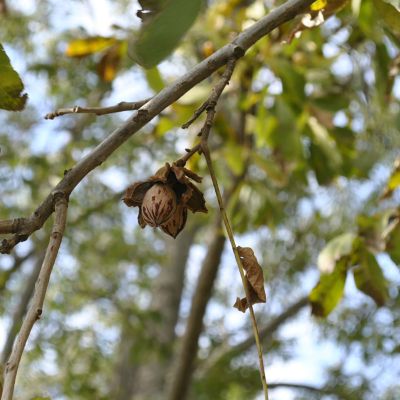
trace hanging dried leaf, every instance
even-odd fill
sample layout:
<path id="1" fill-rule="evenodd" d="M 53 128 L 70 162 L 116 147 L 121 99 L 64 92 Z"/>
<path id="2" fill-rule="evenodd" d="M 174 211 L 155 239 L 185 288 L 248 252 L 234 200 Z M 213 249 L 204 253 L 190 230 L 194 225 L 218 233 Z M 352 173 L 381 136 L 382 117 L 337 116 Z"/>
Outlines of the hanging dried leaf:
<path id="1" fill-rule="evenodd" d="M 249 289 L 249 293 L 250 301 L 251 305 L 258 303 L 266 303 L 266 295 L 264 287 L 264 281 L 263 272 L 261 267 L 258 262 L 252 249 L 248 247 L 242 247 L 238 246 L 237 249 L 240 257 L 242 261 L 243 267 L 246 273 L 246 277 L 247 283 Z M 246 297 L 242 299 L 238 298 L 233 306 L 243 313 L 249 307 L 248 302 Z"/>

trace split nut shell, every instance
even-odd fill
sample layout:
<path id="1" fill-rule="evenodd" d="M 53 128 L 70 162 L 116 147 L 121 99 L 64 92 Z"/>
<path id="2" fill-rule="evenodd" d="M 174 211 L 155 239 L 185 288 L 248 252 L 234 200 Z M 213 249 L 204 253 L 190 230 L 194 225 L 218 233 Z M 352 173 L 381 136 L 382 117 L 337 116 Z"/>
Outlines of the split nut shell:
<path id="1" fill-rule="evenodd" d="M 147 224 L 153 227 L 157 227 L 166 222 L 173 216 L 177 206 L 177 200 L 176 195 L 169 185 L 160 183 L 156 183 L 147 191 L 143 199 L 142 206 L 142 218 Z"/>

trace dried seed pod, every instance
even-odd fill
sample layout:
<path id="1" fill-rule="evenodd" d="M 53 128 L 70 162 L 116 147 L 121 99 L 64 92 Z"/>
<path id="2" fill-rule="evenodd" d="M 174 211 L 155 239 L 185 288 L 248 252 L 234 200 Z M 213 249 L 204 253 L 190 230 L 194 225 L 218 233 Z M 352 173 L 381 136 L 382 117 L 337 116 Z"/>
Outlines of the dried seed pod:
<path id="1" fill-rule="evenodd" d="M 157 183 L 152 186 L 146 193 L 144 196 L 141 208 L 141 212 L 144 222 L 153 227 L 157 227 L 166 222 L 172 217 L 176 209 L 177 201 L 174 191 L 167 184 Z"/>
<path id="2" fill-rule="evenodd" d="M 194 212 L 207 212 L 205 201 L 203 194 L 192 181 L 200 183 L 202 178 L 193 172 L 175 163 L 171 165 L 167 162 L 164 167 L 160 168 L 155 174 L 144 181 L 137 182 L 129 186 L 126 191 L 123 201 L 129 207 L 139 207 L 138 222 L 143 229 L 147 224 L 153 227 L 160 227 L 166 233 L 174 238 L 181 232 L 185 225 L 187 217 L 187 210 Z"/>

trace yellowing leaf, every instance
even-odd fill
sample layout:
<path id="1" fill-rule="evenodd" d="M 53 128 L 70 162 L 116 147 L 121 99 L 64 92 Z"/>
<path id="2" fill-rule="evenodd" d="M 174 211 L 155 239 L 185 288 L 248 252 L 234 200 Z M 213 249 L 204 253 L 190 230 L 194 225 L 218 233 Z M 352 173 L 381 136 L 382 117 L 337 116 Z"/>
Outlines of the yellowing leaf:
<path id="1" fill-rule="evenodd" d="M 249 289 L 250 298 L 250 302 L 252 305 L 256 303 L 266 303 L 266 296 L 264 286 L 264 280 L 263 273 L 262 269 L 257 260 L 252 249 L 248 247 L 242 247 L 238 246 L 237 249 L 240 257 L 242 261 L 243 267 L 246 273 L 247 285 Z M 243 313 L 249 307 L 248 302 L 246 297 L 242 299 L 238 298 L 233 306 Z"/>
<path id="2" fill-rule="evenodd" d="M 106 82 L 111 82 L 115 77 L 117 73 L 121 60 L 121 56 L 118 45 L 114 45 L 114 46 L 108 49 L 102 57 L 98 66 L 98 73 L 102 80 Z"/>
<path id="3" fill-rule="evenodd" d="M 94 53 L 99 52 L 111 46 L 117 42 L 116 38 L 96 37 L 91 37 L 83 39 L 77 39 L 70 42 L 68 44 L 65 54 L 70 57 L 82 57 L 87 56 Z"/>
<path id="4" fill-rule="evenodd" d="M 0 109 L 3 109 L 11 111 L 21 111 L 25 106 L 28 97 L 27 94 L 21 94 L 24 88 L 24 86 L 19 76 L 12 66 L 8 57 L 0 43 Z"/>
<path id="5" fill-rule="evenodd" d="M 394 165 L 394 169 L 387 183 L 387 185 L 382 195 L 382 198 L 387 198 L 391 196 L 394 190 L 396 190 L 400 185 L 400 158 L 399 158 L 395 161 Z"/>
<path id="6" fill-rule="evenodd" d="M 382 0 L 374 0 L 373 3 L 375 8 L 382 19 L 389 29 L 391 29 L 395 34 L 400 34 L 400 14 L 399 10 L 392 5 Z"/>
<path id="7" fill-rule="evenodd" d="M 319 282 L 313 289 L 309 295 L 309 299 L 312 307 L 312 314 L 321 317 L 325 317 L 336 307 L 343 295 L 345 283 L 347 275 L 347 263 L 344 258 L 335 265 L 335 269 L 329 274 L 321 273 Z"/>
<path id="8" fill-rule="evenodd" d="M 352 233 L 346 233 L 336 237 L 330 241 L 328 243 L 320 253 L 318 257 L 317 263 L 319 268 L 322 273 L 331 273 L 334 271 L 336 263 L 344 257 L 348 256 L 351 254 L 353 247 L 353 243 L 356 237 L 356 235 Z"/>
<path id="9" fill-rule="evenodd" d="M 327 0 L 316 0 L 315 2 L 311 4 L 310 9 L 314 11 L 318 11 L 324 8 L 327 4 Z"/>

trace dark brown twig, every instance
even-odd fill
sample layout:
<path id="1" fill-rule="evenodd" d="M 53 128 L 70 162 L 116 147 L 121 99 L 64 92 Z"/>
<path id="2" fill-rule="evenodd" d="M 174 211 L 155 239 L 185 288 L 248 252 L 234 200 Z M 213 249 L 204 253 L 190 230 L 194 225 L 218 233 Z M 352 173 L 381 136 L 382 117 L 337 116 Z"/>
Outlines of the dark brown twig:
<path id="1" fill-rule="evenodd" d="M 68 114 L 83 114 L 81 113 L 90 114 L 94 114 L 98 116 L 126 111 L 130 111 L 137 110 L 151 100 L 151 97 L 140 101 L 134 102 L 121 102 L 113 106 L 103 107 L 85 107 L 75 106 L 71 108 L 62 108 L 55 111 L 51 113 L 46 114 L 44 118 L 52 120 L 54 118 Z"/>

